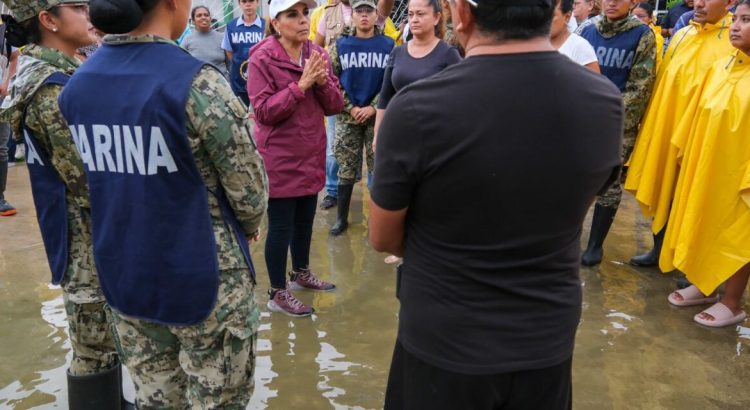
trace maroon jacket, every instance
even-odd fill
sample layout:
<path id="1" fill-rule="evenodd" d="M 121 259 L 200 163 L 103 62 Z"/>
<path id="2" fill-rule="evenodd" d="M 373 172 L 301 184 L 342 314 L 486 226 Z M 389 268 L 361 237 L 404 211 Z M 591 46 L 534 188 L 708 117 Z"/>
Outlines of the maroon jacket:
<path id="1" fill-rule="evenodd" d="M 268 37 L 250 49 L 247 89 L 254 112 L 256 124 L 254 136 L 260 153 L 264 160 L 269 180 L 269 198 L 297 197 L 316 194 L 323 189 L 325 183 L 326 137 L 324 116 L 337 114 L 343 110 L 343 97 L 339 89 L 339 81 L 332 72 L 330 59 L 323 49 L 309 41 L 303 46 L 303 60 L 308 59 L 312 49 L 324 55 L 328 63 L 329 78 L 324 86 L 315 85 L 303 93 L 297 84 L 304 69 L 292 62 L 280 43 L 275 37 Z"/>

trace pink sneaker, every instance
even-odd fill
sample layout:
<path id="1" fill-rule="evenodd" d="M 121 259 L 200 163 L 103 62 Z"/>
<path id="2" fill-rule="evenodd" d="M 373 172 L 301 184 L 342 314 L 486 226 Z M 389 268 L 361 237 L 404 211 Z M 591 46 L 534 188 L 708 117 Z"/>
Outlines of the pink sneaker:
<path id="1" fill-rule="evenodd" d="M 313 308 L 304 304 L 300 301 L 287 289 L 275 290 L 277 291 L 269 290 L 270 301 L 267 304 L 267 308 L 271 311 L 285 314 L 289 316 L 298 317 L 304 317 L 310 315 L 315 312 Z"/>
<path id="2" fill-rule="evenodd" d="M 293 290 L 332 291 L 336 289 L 335 285 L 318 279 L 309 269 L 302 269 L 299 271 L 293 271 L 289 273 L 290 279 L 288 283 L 288 287 Z"/>

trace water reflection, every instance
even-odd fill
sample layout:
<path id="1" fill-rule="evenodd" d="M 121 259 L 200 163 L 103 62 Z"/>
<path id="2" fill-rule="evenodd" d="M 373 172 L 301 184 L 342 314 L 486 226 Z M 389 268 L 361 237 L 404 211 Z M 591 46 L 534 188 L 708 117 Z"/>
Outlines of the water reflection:
<path id="1" fill-rule="evenodd" d="M 66 393 L 65 388 L 67 363 L 72 359 L 72 353 L 70 349 L 70 342 L 67 336 L 67 323 L 63 303 L 63 299 L 57 286 L 48 286 L 49 290 L 58 295 L 54 299 L 42 302 L 41 317 L 46 323 L 47 332 L 45 337 L 50 343 L 52 347 L 58 348 L 64 351 L 63 365 L 47 370 L 43 370 L 24 375 L 20 380 L 14 382 L 0 390 L 0 406 L 19 410 L 37 408 L 58 408 L 65 407 Z M 18 369 L 18 373 L 23 374 L 23 367 Z M 43 355 L 45 352 L 37 352 Z"/>
<path id="2" fill-rule="evenodd" d="M 574 359 L 574 401 L 576 410 L 627 409 L 750 409 L 750 392 L 746 386 L 750 370 L 750 322 L 726 329 L 706 329 L 692 323 L 692 318 L 701 308 L 672 308 L 666 301 L 667 294 L 674 289 L 674 277 L 651 269 L 636 269 L 621 263 L 652 245 L 647 221 L 641 218 L 636 205 L 626 196 L 605 246 L 605 259 L 612 262 L 581 270 L 584 303 Z M 339 289 L 330 293 L 297 293 L 300 298 L 318 311 L 311 319 L 296 319 L 266 312 L 268 280 L 263 264 L 263 246 L 253 246 L 253 257 L 258 268 L 257 301 L 262 310 L 257 345 L 254 394 L 247 409 L 382 409 L 388 369 L 396 334 L 398 303 L 395 296 L 394 267 L 383 264 L 383 256 L 366 245 L 367 197 L 357 187 L 351 206 L 351 226 L 347 234 L 333 239 L 327 234 L 336 212 L 319 212 L 316 217 L 310 264 L 322 278 L 336 283 Z M 0 223 L 1 236 L 14 238 L 0 246 L 0 409 L 41 409 L 66 408 L 65 373 L 70 354 L 60 290 L 47 285 L 49 274 L 36 225 L 24 167 L 11 168 L 8 194 L 22 213 Z"/>

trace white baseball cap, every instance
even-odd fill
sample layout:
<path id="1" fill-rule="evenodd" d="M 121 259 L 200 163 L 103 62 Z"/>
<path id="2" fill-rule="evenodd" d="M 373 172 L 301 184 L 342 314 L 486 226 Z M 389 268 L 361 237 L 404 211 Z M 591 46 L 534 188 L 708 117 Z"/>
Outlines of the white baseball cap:
<path id="1" fill-rule="evenodd" d="M 317 3 L 313 0 L 271 0 L 269 7 L 269 16 L 272 18 L 276 18 L 278 14 L 284 11 L 289 9 L 298 3 L 302 3 L 308 6 L 309 9 L 311 10 L 317 7 Z"/>

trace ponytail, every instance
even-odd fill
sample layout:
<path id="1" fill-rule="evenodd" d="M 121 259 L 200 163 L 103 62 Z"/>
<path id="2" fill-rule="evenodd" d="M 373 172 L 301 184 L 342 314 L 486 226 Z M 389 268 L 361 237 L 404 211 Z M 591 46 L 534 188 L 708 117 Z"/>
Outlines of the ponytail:
<path id="1" fill-rule="evenodd" d="M 19 48 L 29 44 L 37 44 L 41 42 L 42 38 L 42 32 L 38 17 L 35 16 L 22 22 L 16 21 L 14 17 L 9 15 L 5 15 L 0 16 L 6 27 L 5 34 L 5 39 L 8 45 Z M 60 17 L 60 9 L 57 7 L 53 7 L 47 10 L 50 14 Z"/>

